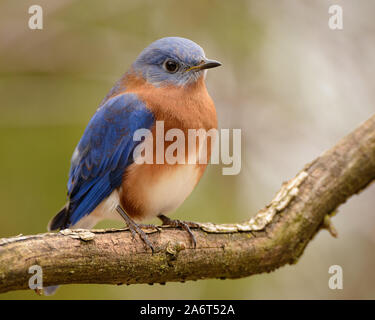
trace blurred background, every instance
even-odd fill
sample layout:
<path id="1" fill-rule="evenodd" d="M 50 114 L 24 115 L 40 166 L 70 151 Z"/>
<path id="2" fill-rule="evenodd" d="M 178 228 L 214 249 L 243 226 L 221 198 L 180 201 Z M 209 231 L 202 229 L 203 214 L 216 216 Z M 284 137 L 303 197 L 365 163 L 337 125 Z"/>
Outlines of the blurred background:
<path id="1" fill-rule="evenodd" d="M 369 117 L 375 110 L 375 23 L 374 18 L 375 2 L 370 0 L 326 0 L 304 1 L 291 0 L 235 1 L 191 1 L 58 0 L 18 1 L 2 0 L 0 4 L 0 174 L 0 237 L 46 232 L 46 224 L 65 202 L 66 186 L 70 157 L 86 125 L 102 99 L 114 83 L 127 69 L 143 48 L 156 39 L 167 36 L 180 36 L 190 38 L 204 48 L 208 57 L 221 61 L 223 66 L 207 74 L 208 89 L 216 104 L 220 128 L 242 128 L 242 172 L 236 176 L 222 176 L 220 166 L 211 166 L 194 192 L 173 216 L 192 221 L 232 222 L 246 220 L 269 202 L 280 187 L 282 182 L 291 178 L 308 162 L 312 160 Z M 324 230 L 309 244 L 297 265 L 283 267 L 274 272 L 237 280 L 212 280 L 151 286 L 69 285 L 61 287 L 54 297 L 40 297 L 31 291 L 19 291 L 0 295 L 0 299 L 18 298 L 33 299 L 310 299 L 375 299 L 375 216 L 375 186 L 372 185 L 342 206 L 333 221 L 339 233 L 339 239 L 334 239 Z M 28 25 L 28 8 L 34 4 L 40 4 L 44 11 L 44 30 L 29 30 Z M 333 4 L 341 4 L 344 14 L 344 30 L 331 30 L 328 26 L 328 7 Z M 343 268 L 344 290 L 330 290 L 328 268 L 337 264 Z M 120 227 L 121 223 L 103 222 L 98 227 Z"/>

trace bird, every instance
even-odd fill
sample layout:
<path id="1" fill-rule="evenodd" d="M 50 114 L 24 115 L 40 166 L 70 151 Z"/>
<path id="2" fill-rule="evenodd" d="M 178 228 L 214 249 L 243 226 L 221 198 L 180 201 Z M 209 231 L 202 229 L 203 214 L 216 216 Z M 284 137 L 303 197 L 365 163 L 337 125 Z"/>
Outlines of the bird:
<path id="1" fill-rule="evenodd" d="M 207 70 L 222 65 L 217 61 L 206 58 L 204 50 L 192 40 L 180 37 L 165 37 L 153 42 L 141 52 L 129 69 L 115 84 L 102 101 L 89 122 L 72 155 L 67 188 L 67 202 L 48 224 L 48 231 L 76 228 L 92 229 L 102 219 L 124 219 L 134 238 L 138 234 L 146 246 L 154 252 L 154 247 L 140 224 L 143 220 L 158 217 L 164 225 L 180 227 L 188 232 L 195 248 L 196 240 L 190 228 L 195 224 L 179 220 L 173 220 L 166 215 L 177 209 L 191 193 L 201 178 L 208 163 L 148 163 L 138 164 L 133 151 L 148 139 L 134 141 L 134 134 L 141 129 L 147 129 L 152 135 L 156 134 L 156 123 L 162 120 L 165 130 L 176 128 L 187 134 L 189 129 L 203 129 L 208 130 L 217 128 L 217 116 L 215 106 L 206 88 L 205 79 Z M 164 141 L 164 151 L 174 141 Z M 207 146 L 210 155 L 213 140 Z M 157 143 L 154 138 L 153 147 Z"/>

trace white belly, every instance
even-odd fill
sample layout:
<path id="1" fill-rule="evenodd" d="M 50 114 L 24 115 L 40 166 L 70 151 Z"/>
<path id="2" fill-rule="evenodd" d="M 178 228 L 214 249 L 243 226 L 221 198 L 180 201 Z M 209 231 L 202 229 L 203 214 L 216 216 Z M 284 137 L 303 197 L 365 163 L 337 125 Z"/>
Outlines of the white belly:
<path id="1" fill-rule="evenodd" d="M 194 188 L 200 176 L 200 172 L 198 166 L 194 165 L 180 165 L 175 168 L 176 169 L 163 171 L 158 178 L 153 181 L 144 189 L 145 209 L 144 215 L 151 219 L 159 214 L 165 214 L 176 210 L 190 194 Z"/>
<path id="2" fill-rule="evenodd" d="M 162 170 L 148 179 L 142 177 L 136 174 L 137 177 L 133 183 L 124 191 L 123 187 L 118 190 L 114 190 L 110 196 L 102 201 L 94 211 L 79 221 L 74 227 L 77 228 L 92 228 L 100 221 L 106 219 L 124 221 L 116 210 L 117 205 L 121 205 L 119 196 L 123 191 L 129 193 L 133 195 L 133 201 L 137 202 L 142 204 L 142 211 L 139 215 L 132 217 L 136 221 L 141 221 L 145 219 L 151 219 L 160 214 L 166 214 L 175 210 L 179 207 L 190 194 L 194 188 L 200 177 L 200 170 L 198 166 L 194 165 L 179 165 L 174 168 L 169 170 Z"/>

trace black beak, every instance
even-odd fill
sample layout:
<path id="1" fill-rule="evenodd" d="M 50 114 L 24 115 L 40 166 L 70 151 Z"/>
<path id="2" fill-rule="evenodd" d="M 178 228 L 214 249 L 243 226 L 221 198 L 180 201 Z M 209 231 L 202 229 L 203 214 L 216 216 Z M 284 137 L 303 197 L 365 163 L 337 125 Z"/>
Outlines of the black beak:
<path id="1" fill-rule="evenodd" d="M 199 71 L 201 70 L 213 68 L 221 66 L 221 63 L 215 60 L 210 60 L 206 59 L 199 65 L 195 67 L 192 68 L 196 70 L 194 71 Z"/>

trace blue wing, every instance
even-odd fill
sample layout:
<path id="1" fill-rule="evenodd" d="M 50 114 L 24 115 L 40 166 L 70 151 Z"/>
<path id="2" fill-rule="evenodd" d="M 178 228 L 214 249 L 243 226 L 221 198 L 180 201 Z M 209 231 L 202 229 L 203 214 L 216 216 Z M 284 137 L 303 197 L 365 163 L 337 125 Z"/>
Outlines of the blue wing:
<path id="1" fill-rule="evenodd" d="M 133 162 L 132 153 L 138 142 L 133 140 L 134 132 L 138 129 L 143 128 L 150 129 L 154 122 L 154 116 L 138 98 L 135 94 L 122 94 L 106 101 L 97 111 L 89 123 L 72 157 L 68 186 L 69 205 L 68 210 L 69 217 L 64 227 L 74 224 L 91 212 L 107 197 L 117 188 L 121 185 L 122 177 L 127 166 Z"/>

